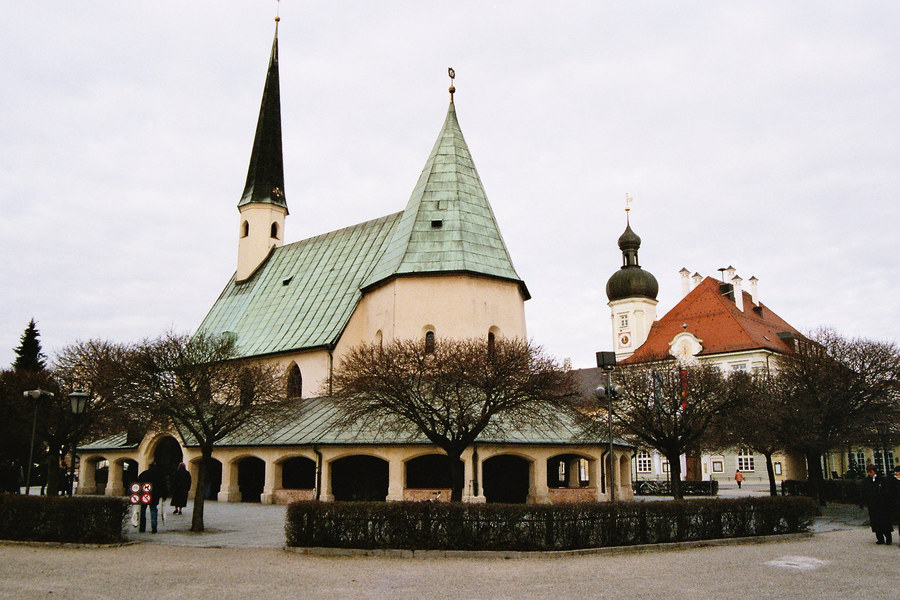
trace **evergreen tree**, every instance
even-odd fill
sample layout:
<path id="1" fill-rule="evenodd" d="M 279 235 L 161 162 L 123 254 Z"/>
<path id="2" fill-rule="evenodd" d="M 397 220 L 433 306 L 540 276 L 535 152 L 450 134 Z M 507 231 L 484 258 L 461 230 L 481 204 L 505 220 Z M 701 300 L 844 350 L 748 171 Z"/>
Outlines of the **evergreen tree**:
<path id="1" fill-rule="evenodd" d="M 36 372 L 44 370 L 45 366 L 45 356 L 42 352 L 40 340 L 40 334 L 36 327 L 33 317 L 29 323 L 20 340 L 20 346 L 14 350 L 17 356 L 12 366 L 17 371 L 27 371 Z"/>

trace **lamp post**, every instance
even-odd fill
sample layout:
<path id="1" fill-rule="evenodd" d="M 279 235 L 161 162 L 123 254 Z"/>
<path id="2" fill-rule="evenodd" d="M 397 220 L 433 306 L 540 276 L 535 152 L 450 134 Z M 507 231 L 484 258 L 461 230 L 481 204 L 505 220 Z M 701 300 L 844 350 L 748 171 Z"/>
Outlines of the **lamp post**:
<path id="1" fill-rule="evenodd" d="M 613 432 L 613 401 L 620 391 L 622 387 L 612 384 L 611 375 L 616 365 L 616 361 L 615 352 L 596 352 L 597 366 L 604 371 L 606 376 L 606 385 L 596 387 L 595 394 L 598 400 L 607 399 L 607 412 L 609 447 L 609 469 L 608 467 L 609 497 L 610 501 L 615 501 L 615 485 L 614 476 L 615 470 L 614 455 Z"/>
<path id="2" fill-rule="evenodd" d="M 34 412 L 33 423 L 30 441 L 28 464 L 26 471 L 26 479 L 25 483 L 26 491 L 26 495 L 30 494 L 31 473 L 33 461 L 33 453 L 38 407 L 38 400 L 45 398 L 53 398 L 55 394 L 39 389 L 22 392 L 24 396 L 31 399 L 34 404 Z"/>
<path id="3" fill-rule="evenodd" d="M 70 406 L 72 412 L 75 416 L 76 421 L 73 433 L 71 464 L 69 468 L 69 488 L 68 492 L 70 497 L 74 494 L 74 476 L 78 438 L 78 426 L 80 423 L 81 416 L 86 410 L 90 400 L 90 395 L 82 391 L 76 391 L 69 394 Z"/>

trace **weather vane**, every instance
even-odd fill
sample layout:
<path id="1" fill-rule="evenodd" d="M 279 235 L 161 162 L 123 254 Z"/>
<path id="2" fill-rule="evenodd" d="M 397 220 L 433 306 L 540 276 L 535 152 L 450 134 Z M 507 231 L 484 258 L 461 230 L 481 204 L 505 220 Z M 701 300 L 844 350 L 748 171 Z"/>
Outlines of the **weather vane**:
<path id="1" fill-rule="evenodd" d="M 451 96 L 451 103 L 453 103 L 454 96 L 455 90 L 454 82 L 455 76 L 455 71 L 452 67 L 448 67 L 448 74 L 451 80 L 451 84 L 449 88 L 449 92 Z"/>
<path id="2" fill-rule="evenodd" d="M 630 205 L 633 201 L 633 200 L 632 196 L 628 193 L 626 193 L 625 198 L 626 205 L 625 209 L 626 213 L 630 212 Z"/>

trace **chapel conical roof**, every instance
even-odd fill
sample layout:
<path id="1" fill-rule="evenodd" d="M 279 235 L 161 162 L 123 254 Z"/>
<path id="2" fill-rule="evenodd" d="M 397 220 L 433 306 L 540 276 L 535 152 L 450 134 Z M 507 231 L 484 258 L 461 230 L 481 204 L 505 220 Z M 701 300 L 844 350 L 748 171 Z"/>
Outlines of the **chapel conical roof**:
<path id="1" fill-rule="evenodd" d="M 395 276 L 459 272 L 501 278 L 519 283 L 526 299 L 530 297 L 526 288 L 516 272 L 457 120 L 455 105 L 451 102 L 442 128 L 404 211 L 381 258 L 369 276 L 364 287 L 370 287 Z"/>
<path id="2" fill-rule="evenodd" d="M 249 166 L 245 187 L 238 207 L 251 203 L 267 203 L 287 208 L 284 190 L 284 178 L 280 105 L 277 23 L 271 51 L 268 69 Z"/>

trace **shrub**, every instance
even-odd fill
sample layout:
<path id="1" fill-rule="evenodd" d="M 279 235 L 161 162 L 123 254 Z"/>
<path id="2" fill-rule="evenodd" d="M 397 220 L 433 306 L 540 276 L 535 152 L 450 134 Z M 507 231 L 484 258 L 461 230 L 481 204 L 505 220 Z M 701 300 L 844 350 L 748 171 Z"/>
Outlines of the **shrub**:
<path id="1" fill-rule="evenodd" d="M 859 491 L 860 481 L 853 479 L 826 479 L 822 481 L 824 493 L 827 501 L 842 503 L 855 504 L 859 503 Z M 809 482 L 805 480 L 783 480 L 781 486 L 783 495 L 788 496 L 812 496 L 809 487 Z"/>
<path id="2" fill-rule="evenodd" d="M 714 499 L 664 502 L 629 502 L 550 505 L 488 505 L 453 503 L 296 502 L 288 506 L 286 528 L 287 546 L 377 549 L 448 550 L 561 550 L 790 533 L 808 530 L 815 512 L 815 504 L 808 498 L 765 498 Z"/>
<path id="3" fill-rule="evenodd" d="M 128 506 L 127 499 L 119 497 L 82 497 L 24 496 L 9 494 L 0 494 L 0 539 L 84 543 L 116 543 L 124 540 L 123 523 Z"/>

